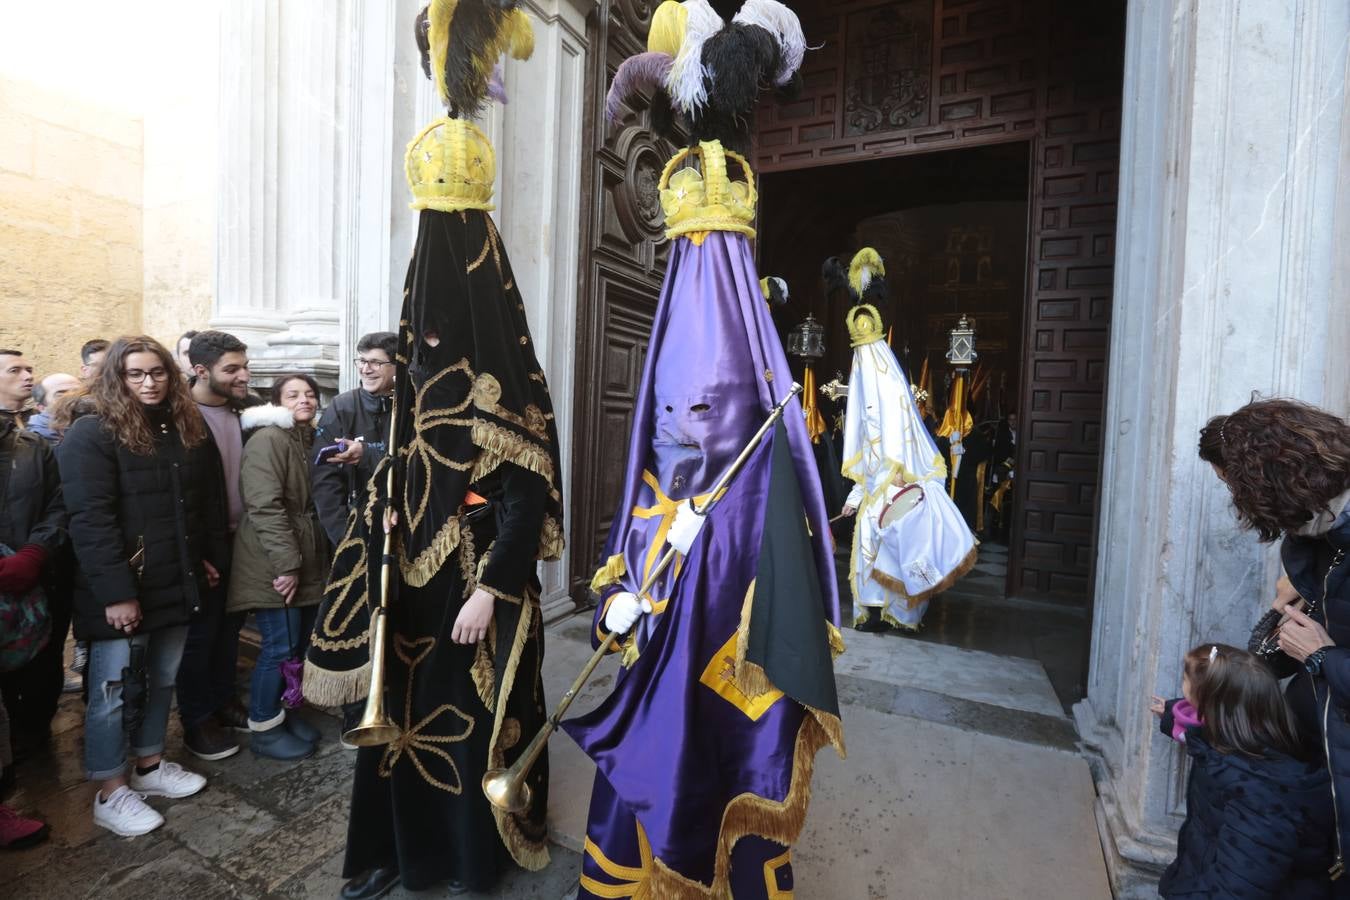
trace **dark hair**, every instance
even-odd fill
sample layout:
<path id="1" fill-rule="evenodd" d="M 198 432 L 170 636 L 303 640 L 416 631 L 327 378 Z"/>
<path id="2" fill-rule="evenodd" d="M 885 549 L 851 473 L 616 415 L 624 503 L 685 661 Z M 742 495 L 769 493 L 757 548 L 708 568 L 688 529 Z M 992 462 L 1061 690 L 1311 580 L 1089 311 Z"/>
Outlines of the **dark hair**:
<path id="1" fill-rule="evenodd" d="M 5 356 L 9 355 L 16 356 L 22 356 L 23 354 L 22 350 L 12 349 L 0 349 L 0 356 Z"/>
<path id="2" fill-rule="evenodd" d="M 235 352 L 243 353 L 247 351 L 247 345 L 231 334 L 219 331 L 200 331 L 191 338 L 188 353 L 189 361 L 193 366 L 202 365 L 210 370 L 225 354 Z"/>
<path id="3" fill-rule="evenodd" d="M 1350 425 L 1335 415 L 1295 400 L 1274 399 L 1254 401 L 1226 416 L 1213 417 L 1201 430 L 1198 451 L 1201 459 L 1217 467 L 1230 491 L 1241 525 L 1256 530 L 1262 542 L 1273 541 L 1286 531 L 1295 531 L 1326 509 L 1330 501 L 1350 487 Z"/>
<path id="4" fill-rule="evenodd" d="M 397 352 L 398 342 L 397 334 L 390 332 L 372 332 L 361 337 L 356 346 L 357 353 L 364 352 L 374 349 L 379 349 L 385 352 L 389 360 L 393 361 Z"/>
<path id="5" fill-rule="evenodd" d="M 43 386 L 41 379 L 35 381 L 32 388 L 32 400 L 35 406 L 41 406 L 45 405 L 46 395 L 47 391 Z"/>
<path id="6" fill-rule="evenodd" d="M 1183 663 L 1190 682 L 1194 704 L 1202 724 L 1202 733 L 1213 748 L 1222 753 L 1237 753 L 1256 758 L 1265 758 L 1271 750 L 1302 760 L 1310 759 L 1313 752 L 1306 735 L 1300 732 L 1297 721 L 1270 669 L 1252 653 L 1224 644 L 1202 644 L 1188 652 Z"/>
<path id="7" fill-rule="evenodd" d="M 189 330 L 182 333 L 175 343 L 175 347 L 185 339 L 190 341 L 200 333 L 198 330 Z"/>
<path id="8" fill-rule="evenodd" d="M 92 339 L 83 344 L 80 351 L 81 361 L 83 365 L 88 365 L 92 356 L 97 353 L 105 351 L 109 348 L 110 342 L 104 339 Z"/>
<path id="9" fill-rule="evenodd" d="M 316 381 L 309 374 L 299 373 L 293 373 L 280 376 L 272 383 L 270 390 L 270 402 L 274 405 L 280 405 L 284 386 L 294 380 L 303 380 L 315 394 L 316 402 L 320 396 L 320 389 Z"/>
<path id="10" fill-rule="evenodd" d="M 207 426 L 190 394 L 185 380 L 176 376 L 177 366 L 168 350 L 158 342 L 147 336 L 119 337 L 111 346 L 99 376 L 91 382 L 89 392 L 106 433 L 133 453 L 148 457 L 155 452 L 155 438 L 144 406 L 128 386 L 125 378 L 126 360 L 133 353 L 153 353 L 169 374 L 167 398 L 182 444 L 190 449 L 207 441 Z"/>

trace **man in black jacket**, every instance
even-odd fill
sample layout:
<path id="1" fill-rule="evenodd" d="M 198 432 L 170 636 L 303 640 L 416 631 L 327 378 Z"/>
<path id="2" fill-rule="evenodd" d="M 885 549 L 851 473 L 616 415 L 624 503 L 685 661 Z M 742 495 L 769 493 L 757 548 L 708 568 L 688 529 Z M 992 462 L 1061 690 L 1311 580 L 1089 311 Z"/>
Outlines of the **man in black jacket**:
<path id="1" fill-rule="evenodd" d="M 0 560 L 0 593 L 24 593 L 40 583 L 46 589 L 52 621 L 52 639 L 25 667 L 0 675 L 0 689 L 18 743 L 41 743 L 48 737 L 64 682 L 62 655 L 71 612 L 68 593 L 52 590 L 53 562 L 64 549 L 67 542 L 67 516 L 63 501 L 58 467 L 52 450 L 43 438 L 25 428 L 18 413 L 26 404 L 32 392 L 32 368 L 17 350 L 0 350 L 0 542 L 8 548 Z"/>
<path id="2" fill-rule="evenodd" d="M 397 337 L 391 331 L 365 334 L 358 343 L 355 363 L 360 381 L 359 387 L 338 395 L 324 411 L 318 423 L 314 445 L 316 450 L 343 441 L 346 449 L 322 464 L 311 458 L 312 496 L 324 529 L 333 547 L 339 544 L 346 530 L 349 511 L 361 508 L 366 486 L 376 467 L 385 454 L 388 438 L 389 414 L 394 386 Z"/>
<path id="3" fill-rule="evenodd" d="M 395 381 L 397 337 L 393 332 L 375 332 L 364 335 L 358 342 L 354 361 L 361 386 L 340 394 L 326 407 L 318 423 L 314 442 L 315 454 L 310 460 L 313 499 L 324 531 L 333 548 L 339 545 L 346 531 L 349 513 L 363 508 L 367 485 L 376 467 L 387 452 L 389 418 Z M 363 708 L 362 702 L 344 706 L 344 732 L 357 720 Z M 317 462 L 318 450 L 342 441 L 346 449 L 322 463 Z"/>

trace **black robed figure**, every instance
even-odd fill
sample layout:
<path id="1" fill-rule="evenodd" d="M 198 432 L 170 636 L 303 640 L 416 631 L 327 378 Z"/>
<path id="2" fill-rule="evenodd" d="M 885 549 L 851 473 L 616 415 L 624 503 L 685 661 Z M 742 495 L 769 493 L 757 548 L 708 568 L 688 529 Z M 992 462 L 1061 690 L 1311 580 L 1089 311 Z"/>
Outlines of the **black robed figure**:
<path id="1" fill-rule="evenodd" d="M 543 650 L 535 560 L 559 558 L 562 548 L 558 450 L 551 402 L 505 251 L 489 214 L 495 170 L 493 150 L 481 131 L 461 115 L 473 115 L 489 88 L 493 65 L 504 51 L 527 57 L 532 41 L 529 22 L 512 4 L 437 1 L 419 18 L 419 45 L 452 115 L 433 122 L 410 143 L 405 166 L 420 220 L 400 318 L 394 450 L 370 483 L 366 515 L 353 517 L 337 555 L 307 666 L 306 694 L 321 702 L 351 702 L 369 685 L 369 604 L 378 602 L 384 511 L 392 510 L 398 574 L 391 589 L 386 670 L 388 711 L 403 734 L 389 745 L 362 749 L 358 755 L 344 874 L 351 879 L 344 896 L 377 896 L 398 878 L 412 890 L 447 880 L 486 891 L 512 862 L 533 870 L 547 865 L 547 760 L 531 772 L 532 806 L 517 815 L 494 811 L 478 786 L 485 770 L 511 763 L 546 718 L 540 672 Z M 396 496 L 385 498 L 386 465 L 395 465 Z"/>

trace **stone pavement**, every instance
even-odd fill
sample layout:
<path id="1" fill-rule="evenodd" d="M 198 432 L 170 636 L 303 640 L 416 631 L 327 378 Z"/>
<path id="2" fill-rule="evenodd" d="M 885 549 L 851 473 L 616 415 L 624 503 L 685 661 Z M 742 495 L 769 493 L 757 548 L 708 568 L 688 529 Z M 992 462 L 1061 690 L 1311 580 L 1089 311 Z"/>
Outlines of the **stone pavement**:
<path id="1" fill-rule="evenodd" d="M 841 761 L 828 749 L 819 754 L 813 802 L 795 857 L 798 900 L 844 900 L 1061 897 L 1089 900 L 1110 897 L 1094 820 L 1092 782 L 1048 681 L 1034 663 L 887 636 L 845 633 L 849 651 L 837 665 L 849 757 Z M 51 752 L 22 765 L 14 806 L 38 812 L 52 824 L 52 840 L 33 850 L 0 853 L 0 893 L 7 898 L 333 898 L 339 887 L 353 755 L 336 744 L 337 720 L 312 709 L 304 714 L 326 734 L 318 755 L 297 764 L 255 759 L 247 752 L 213 764 L 185 758 L 175 722 L 169 738 L 169 754 L 211 778 L 207 791 L 182 801 L 151 800 L 166 816 L 166 826 L 146 837 L 123 840 L 92 825 L 90 810 L 94 789 L 82 781 L 80 699 L 65 697 Z M 543 873 L 514 873 L 491 897 L 563 900 L 574 893 L 593 766 L 563 735 L 551 741 L 553 861 Z M 571 683 L 588 653 L 589 617 L 577 617 L 550 627 L 543 678 L 555 698 Z M 608 692 L 615 672 L 608 661 L 583 691 L 573 710 L 588 709 Z M 442 896 L 395 891 L 394 898 Z"/>

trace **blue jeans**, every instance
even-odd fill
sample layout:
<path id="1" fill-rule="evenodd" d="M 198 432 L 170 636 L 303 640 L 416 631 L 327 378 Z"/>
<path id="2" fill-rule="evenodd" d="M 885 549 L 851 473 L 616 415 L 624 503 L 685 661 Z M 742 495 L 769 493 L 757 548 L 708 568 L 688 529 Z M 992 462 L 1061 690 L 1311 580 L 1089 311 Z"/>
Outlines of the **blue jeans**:
<path id="1" fill-rule="evenodd" d="M 277 717 L 281 711 L 281 698 L 285 687 L 284 678 L 280 670 L 281 663 L 292 657 L 303 659 L 308 646 L 318 608 L 317 604 L 300 608 L 268 608 L 255 610 L 256 621 L 261 638 L 261 645 L 251 679 L 249 717 L 253 723 L 266 723 Z"/>
<path id="2" fill-rule="evenodd" d="M 188 629 L 185 624 L 125 638 L 90 641 L 87 680 L 89 695 L 85 719 L 85 768 L 89 780 L 101 781 L 121 775 L 126 769 L 128 742 L 132 756 L 145 757 L 162 753 L 174 687 Z M 135 733 L 127 734 L 123 726 L 122 680 L 124 667 L 129 664 L 132 644 L 145 647 L 145 666 L 147 673 L 147 688 L 143 721 Z"/>

